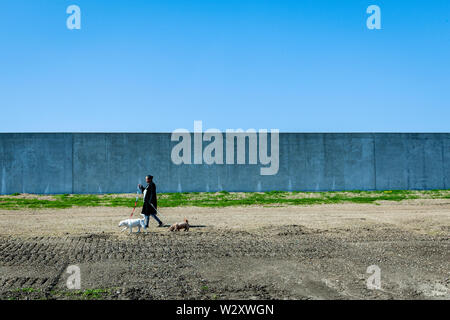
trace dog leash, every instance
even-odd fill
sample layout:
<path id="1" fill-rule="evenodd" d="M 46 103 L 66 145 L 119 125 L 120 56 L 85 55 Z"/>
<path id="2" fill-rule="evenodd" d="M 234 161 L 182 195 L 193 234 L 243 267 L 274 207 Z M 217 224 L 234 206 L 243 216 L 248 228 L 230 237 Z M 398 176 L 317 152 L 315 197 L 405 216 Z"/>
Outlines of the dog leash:
<path id="1" fill-rule="evenodd" d="M 138 189 L 137 194 L 135 202 L 134 207 L 130 216 L 130 218 L 132 217 L 135 211 L 139 198 L 139 191 Z"/>
<path id="2" fill-rule="evenodd" d="M 166 217 L 160 214 L 160 213 L 155 207 L 152 203 L 150 203 L 153 208 L 154 210 L 155 208 L 155 210 L 158 214 L 162 216 L 162 218 L 166 219 L 164 218 Z"/>

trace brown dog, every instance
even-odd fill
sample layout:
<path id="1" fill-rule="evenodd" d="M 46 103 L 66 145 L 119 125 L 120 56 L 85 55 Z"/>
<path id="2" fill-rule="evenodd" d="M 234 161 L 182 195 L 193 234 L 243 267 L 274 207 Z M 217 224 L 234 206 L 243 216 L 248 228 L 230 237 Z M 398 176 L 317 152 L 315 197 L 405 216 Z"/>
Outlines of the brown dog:
<path id="1" fill-rule="evenodd" d="M 190 226 L 186 217 L 184 220 L 184 222 L 180 223 L 175 223 L 169 227 L 169 231 L 178 231 L 182 229 L 186 230 L 184 231 L 189 231 Z"/>

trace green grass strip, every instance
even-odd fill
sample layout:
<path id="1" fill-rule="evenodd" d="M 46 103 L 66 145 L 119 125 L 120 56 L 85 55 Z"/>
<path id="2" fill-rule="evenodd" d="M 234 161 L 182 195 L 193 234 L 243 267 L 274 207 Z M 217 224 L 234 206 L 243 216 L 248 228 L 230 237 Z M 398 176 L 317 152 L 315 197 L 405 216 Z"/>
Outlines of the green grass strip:
<path id="1" fill-rule="evenodd" d="M 347 203 L 371 203 L 376 204 L 380 201 L 400 201 L 412 199 L 450 199 L 450 190 L 435 190 L 423 191 L 401 190 L 371 191 L 354 191 L 326 192 L 294 192 L 274 191 L 259 193 L 237 193 L 224 191 L 212 193 L 187 192 L 181 193 L 158 193 L 158 207 L 181 207 L 185 206 L 218 207 L 261 205 L 313 205 Z M 135 199 L 134 195 L 79 195 L 81 194 L 48 196 L 30 195 L 24 196 L 20 194 L 6 196 L 0 196 L 0 209 L 14 210 L 27 209 L 62 209 L 76 207 L 127 207 L 131 209 L 134 205 Z M 142 206 L 142 196 L 138 205 Z"/>

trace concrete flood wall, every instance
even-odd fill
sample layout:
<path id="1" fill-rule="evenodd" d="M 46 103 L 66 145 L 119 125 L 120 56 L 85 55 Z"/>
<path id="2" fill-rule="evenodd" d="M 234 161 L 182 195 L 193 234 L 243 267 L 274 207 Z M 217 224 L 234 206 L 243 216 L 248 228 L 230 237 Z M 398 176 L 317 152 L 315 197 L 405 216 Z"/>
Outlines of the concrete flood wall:
<path id="1" fill-rule="evenodd" d="M 52 194 L 63 193 L 112 193 L 135 192 L 137 183 L 143 183 L 145 174 L 154 174 L 158 192 L 212 191 L 268 191 L 272 190 L 303 191 L 362 190 L 413 189 L 448 189 L 450 185 L 450 134 L 392 133 L 279 133 L 279 169 L 276 175 L 260 175 L 261 164 L 249 164 L 247 153 L 245 164 L 173 164 L 171 157 L 172 148 L 179 142 L 171 140 L 171 133 L 0 133 L 0 194 L 25 193 Z M 203 141 L 203 148 L 209 143 Z"/>

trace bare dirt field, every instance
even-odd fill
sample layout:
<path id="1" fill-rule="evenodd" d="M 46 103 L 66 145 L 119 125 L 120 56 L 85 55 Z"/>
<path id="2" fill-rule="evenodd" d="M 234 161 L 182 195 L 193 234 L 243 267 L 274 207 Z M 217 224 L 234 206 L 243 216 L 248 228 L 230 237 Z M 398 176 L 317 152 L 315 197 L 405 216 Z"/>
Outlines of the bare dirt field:
<path id="1" fill-rule="evenodd" d="M 129 235 L 118 228 L 118 222 L 128 217 L 130 209 L 105 207 L 14 211 L 0 209 L 0 299 L 273 299 L 450 299 L 450 199 L 422 199 L 375 204 L 341 204 L 337 205 L 209 208 L 187 207 L 161 209 L 162 219 L 167 225 L 188 218 L 192 226 L 189 232 L 170 233 L 166 228 L 155 228 L 155 221 L 147 233 Z M 81 291 L 67 290 L 66 282 L 69 275 L 65 271 L 69 265 L 78 265 L 81 271 Z M 371 274 L 365 272 L 370 265 L 377 265 L 381 270 L 381 290 L 368 290 L 366 282 Z"/>

